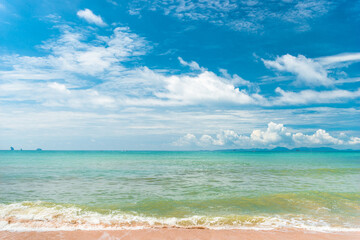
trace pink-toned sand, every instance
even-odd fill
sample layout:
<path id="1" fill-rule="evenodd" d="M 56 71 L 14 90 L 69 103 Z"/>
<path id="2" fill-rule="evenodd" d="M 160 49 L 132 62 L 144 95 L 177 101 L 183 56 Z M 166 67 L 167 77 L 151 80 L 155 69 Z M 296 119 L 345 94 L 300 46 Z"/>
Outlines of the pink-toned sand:
<path id="1" fill-rule="evenodd" d="M 91 240 L 95 239 L 102 240 L 175 240 L 233 240 L 237 239 L 246 240 L 324 240 L 360 240 L 360 232 L 342 233 L 324 233 L 304 231 L 264 231 L 242 230 L 221 230 L 199 229 L 178 229 L 170 228 L 168 229 L 155 229 L 133 230 L 103 231 L 60 231 L 38 232 L 16 232 L 0 231 L 0 239 L 13 240 L 24 240 L 29 239 L 40 240 L 44 239 L 49 240 Z"/>

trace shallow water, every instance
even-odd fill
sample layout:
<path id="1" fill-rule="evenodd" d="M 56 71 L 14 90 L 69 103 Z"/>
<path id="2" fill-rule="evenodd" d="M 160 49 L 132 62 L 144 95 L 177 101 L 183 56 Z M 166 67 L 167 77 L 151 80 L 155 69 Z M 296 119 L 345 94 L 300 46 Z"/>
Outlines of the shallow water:
<path id="1" fill-rule="evenodd" d="M 118 152 L 84 151 L 0 151 L 0 229 L 61 228 L 74 228 L 79 229 L 96 228 L 146 227 L 167 225 L 174 226 L 199 226 L 215 228 L 263 228 L 296 227 L 317 230 L 360 230 L 360 152 L 284 152 L 278 153 L 270 152 Z"/>

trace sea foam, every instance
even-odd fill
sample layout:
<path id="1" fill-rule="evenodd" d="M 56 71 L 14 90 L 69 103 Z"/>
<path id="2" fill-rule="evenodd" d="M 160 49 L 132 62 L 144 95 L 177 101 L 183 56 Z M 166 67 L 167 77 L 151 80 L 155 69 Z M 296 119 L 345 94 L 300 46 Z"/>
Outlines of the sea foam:
<path id="1" fill-rule="evenodd" d="M 290 215 L 258 216 L 238 215 L 216 216 L 192 216 L 180 218 L 172 217 L 156 217 L 125 213 L 120 211 L 112 211 L 107 214 L 92 211 L 88 211 L 76 206 L 63 205 L 38 201 L 36 202 L 24 202 L 8 204 L 0 204 L 0 230 L 13 231 L 50 231 L 61 230 L 65 231 L 76 230 L 114 230 L 135 229 L 172 227 L 181 228 L 198 228 L 221 229 L 240 229 L 263 230 L 302 229 L 323 232 L 345 232 L 360 231 L 360 226 L 334 226 L 330 224 L 323 219 L 315 219 L 302 215 Z"/>

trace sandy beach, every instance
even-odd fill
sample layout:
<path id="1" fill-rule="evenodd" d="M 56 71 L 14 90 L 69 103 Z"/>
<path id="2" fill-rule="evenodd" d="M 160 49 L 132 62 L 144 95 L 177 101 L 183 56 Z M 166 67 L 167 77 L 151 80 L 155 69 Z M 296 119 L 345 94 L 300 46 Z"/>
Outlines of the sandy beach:
<path id="1" fill-rule="evenodd" d="M 52 240 L 90 240 L 94 239 L 103 240 L 156 240 L 223 240 L 230 240 L 234 239 L 251 240 L 255 239 L 260 240 L 310 240 L 353 240 L 360 239 L 360 232 L 347 232 L 328 233 L 304 231 L 293 230 L 275 231 L 236 230 L 221 230 L 199 229 L 176 229 L 171 228 L 167 229 L 154 229 L 132 230 L 102 231 L 61 231 L 31 232 L 16 232 L 0 231 L 0 239 L 13 240 L 17 240 L 34 239 L 39 240 L 43 239 Z"/>

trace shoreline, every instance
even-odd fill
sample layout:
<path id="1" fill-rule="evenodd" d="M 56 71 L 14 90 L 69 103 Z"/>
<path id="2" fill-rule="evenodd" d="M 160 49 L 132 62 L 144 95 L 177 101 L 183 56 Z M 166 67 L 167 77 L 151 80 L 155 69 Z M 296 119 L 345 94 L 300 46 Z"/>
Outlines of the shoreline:
<path id="1" fill-rule="evenodd" d="M 315 240 L 349 240 L 360 239 L 360 232 L 333 232 L 331 233 L 289 229 L 275 230 L 241 230 L 237 229 L 231 230 L 220 230 L 196 228 L 148 228 L 150 229 L 127 230 L 85 230 L 63 231 L 40 231 L 18 232 L 0 230 L 0 239 L 22 240 L 25 239 L 69 240 L 90 240 L 94 239 L 105 240 L 131 240 L 129 239 L 146 240 L 154 239 L 161 240 L 168 240 L 172 239 L 181 240 L 209 240 L 213 239 L 220 240 L 230 240 L 234 239 L 251 240 L 255 239 L 274 240 L 287 240 L 291 239 L 302 240 L 306 240 L 310 239 Z"/>

